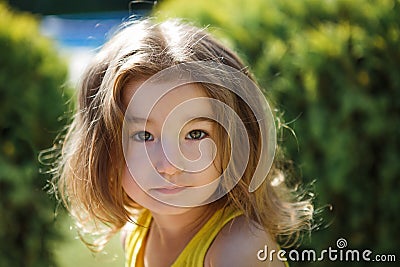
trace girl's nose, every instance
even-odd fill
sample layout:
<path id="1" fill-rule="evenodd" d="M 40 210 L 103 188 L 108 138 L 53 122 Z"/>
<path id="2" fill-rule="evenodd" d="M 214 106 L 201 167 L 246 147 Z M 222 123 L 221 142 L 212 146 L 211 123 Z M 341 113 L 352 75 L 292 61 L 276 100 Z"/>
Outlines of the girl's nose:
<path id="1" fill-rule="evenodd" d="M 155 168 L 156 168 L 157 172 L 161 174 L 164 178 L 168 178 L 171 176 L 175 175 L 181 171 L 176 165 L 176 156 L 178 152 L 179 154 L 179 149 L 174 149 L 178 151 L 173 151 L 172 149 L 165 145 L 162 146 L 160 145 L 157 150 L 157 155 L 153 162 Z"/>

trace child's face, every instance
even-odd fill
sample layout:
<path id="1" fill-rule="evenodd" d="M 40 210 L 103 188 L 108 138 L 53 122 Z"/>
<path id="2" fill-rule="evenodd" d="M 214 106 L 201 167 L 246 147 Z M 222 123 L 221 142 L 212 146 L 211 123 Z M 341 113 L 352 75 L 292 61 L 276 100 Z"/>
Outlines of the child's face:
<path id="1" fill-rule="evenodd" d="M 210 119 L 214 117 L 210 102 L 202 87 L 194 84 L 189 84 L 178 87 L 170 91 L 158 101 L 154 101 L 160 94 L 157 88 L 148 89 L 145 96 L 141 97 L 135 94 L 141 83 L 131 82 L 126 85 L 123 92 L 123 103 L 127 107 L 125 130 L 124 153 L 126 164 L 123 172 L 122 183 L 125 191 L 132 199 L 142 206 L 158 213 L 178 213 L 183 209 L 178 207 L 190 207 L 199 206 L 211 196 L 217 188 L 220 174 L 219 170 L 220 164 L 217 159 L 216 132 L 216 122 Z"/>

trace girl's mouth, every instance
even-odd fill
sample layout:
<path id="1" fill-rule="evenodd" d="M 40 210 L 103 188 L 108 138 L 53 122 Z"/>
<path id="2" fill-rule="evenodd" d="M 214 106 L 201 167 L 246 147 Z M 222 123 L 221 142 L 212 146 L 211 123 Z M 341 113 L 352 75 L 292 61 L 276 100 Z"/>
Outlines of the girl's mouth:
<path id="1" fill-rule="evenodd" d="M 180 192 L 186 189 L 186 187 L 176 186 L 172 186 L 174 187 L 163 187 L 151 189 L 159 193 L 164 194 L 175 194 Z"/>

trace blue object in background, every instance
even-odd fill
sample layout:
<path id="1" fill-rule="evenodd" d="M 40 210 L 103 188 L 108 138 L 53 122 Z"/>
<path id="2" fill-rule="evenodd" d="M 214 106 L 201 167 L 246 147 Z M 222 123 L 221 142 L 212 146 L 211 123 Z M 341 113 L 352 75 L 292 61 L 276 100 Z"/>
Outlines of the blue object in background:
<path id="1" fill-rule="evenodd" d="M 123 22 L 139 19 L 148 15 L 156 3 L 155 1 L 130 1 L 129 10 L 117 12 L 91 13 L 72 14 L 62 15 L 49 15 L 42 18 L 40 27 L 41 33 L 55 41 L 59 48 L 61 54 L 66 57 L 69 65 L 69 81 L 73 84 L 78 82 L 82 73 L 98 48 L 99 48 L 107 41 Z"/>
<path id="2" fill-rule="evenodd" d="M 100 13 L 82 14 L 60 15 L 52 15 L 43 17 L 41 24 L 41 30 L 43 34 L 55 40 L 62 47 L 81 47 L 96 48 L 104 44 L 107 39 L 108 34 L 114 30 L 124 21 L 129 20 L 129 14 L 127 10 L 126 12 L 116 12 Z"/>
<path id="3" fill-rule="evenodd" d="M 43 17 L 41 24 L 41 32 L 45 35 L 57 41 L 61 48 L 66 48 L 84 47 L 91 48 L 96 48 L 104 44 L 104 43 L 108 38 L 109 33 L 112 33 L 123 21 L 138 19 L 148 15 L 157 3 L 157 1 L 143 0 L 138 1 L 129 1 L 129 10 L 117 12 L 91 13 L 60 15 L 51 15 Z"/>

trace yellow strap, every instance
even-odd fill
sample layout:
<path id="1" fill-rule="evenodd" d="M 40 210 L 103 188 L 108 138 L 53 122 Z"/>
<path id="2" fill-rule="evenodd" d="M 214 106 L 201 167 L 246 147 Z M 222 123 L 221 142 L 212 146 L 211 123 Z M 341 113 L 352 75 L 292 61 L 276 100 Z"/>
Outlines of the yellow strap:
<path id="1" fill-rule="evenodd" d="M 182 266 L 189 267 L 194 267 L 203 266 L 205 257 L 208 250 L 214 240 L 222 228 L 230 221 L 234 218 L 242 214 L 243 212 L 232 209 L 219 209 L 209 220 L 192 239 L 181 253 L 174 263 L 170 267 L 178 267 Z"/>
<path id="2" fill-rule="evenodd" d="M 137 224 L 133 230 L 127 236 L 125 242 L 125 258 L 126 260 L 125 267 L 129 267 L 133 266 L 138 267 L 144 267 L 143 259 L 143 255 L 144 243 L 146 239 L 147 232 L 148 232 L 152 217 L 150 212 L 145 208 L 138 217 Z"/>

